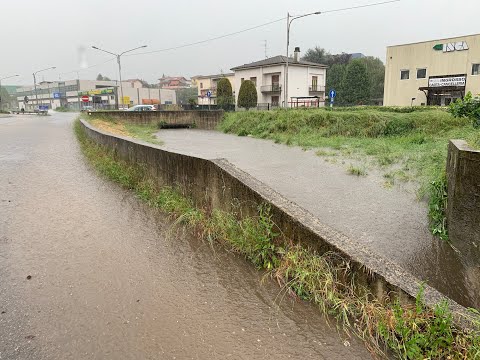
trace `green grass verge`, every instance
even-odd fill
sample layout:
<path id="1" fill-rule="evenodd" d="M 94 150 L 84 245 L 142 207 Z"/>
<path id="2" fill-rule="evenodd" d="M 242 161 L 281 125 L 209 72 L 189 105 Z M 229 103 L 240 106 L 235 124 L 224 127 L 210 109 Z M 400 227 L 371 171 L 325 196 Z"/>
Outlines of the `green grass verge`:
<path id="1" fill-rule="evenodd" d="M 116 158 L 115 154 L 89 140 L 80 122 L 76 120 L 74 128 L 83 153 L 96 170 L 108 178 L 135 192 L 140 199 L 170 215 L 175 221 L 188 227 L 197 235 L 213 244 L 218 243 L 250 260 L 257 268 L 267 270 L 282 285 L 282 292 L 294 294 L 304 300 L 313 302 L 330 319 L 334 318 L 345 331 L 363 339 L 370 351 L 378 357 L 386 357 L 386 353 L 405 359 L 480 359 L 480 331 L 463 332 L 453 324 L 452 315 L 444 302 L 433 309 L 426 308 L 422 300 L 422 293 L 418 294 L 417 303 L 410 306 L 401 305 L 398 301 L 377 302 L 367 289 L 357 284 L 356 278 L 349 261 L 334 253 L 319 254 L 314 251 L 293 244 L 276 230 L 267 205 L 260 205 L 256 216 L 240 218 L 235 214 L 216 210 L 209 212 L 196 207 L 192 201 L 175 189 L 168 187 L 157 190 L 146 176 L 145 168 L 139 164 L 133 165 Z M 472 314 L 473 319 L 478 319 L 477 314 Z M 473 321 L 480 326 L 480 320 Z"/>
<path id="2" fill-rule="evenodd" d="M 466 139 L 473 147 L 480 147 L 480 131 L 471 127 L 471 120 L 455 118 L 444 110 L 424 108 L 365 108 L 340 108 L 333 111 L 325 109 L 305 110 L 281 110 L 265 112 L 246 112 L 226 113 L 225 118 L 220 126 L 220 130 L 242 136 L 250 135 L 258 138 L 271 139 L 278 143 L 300 146 L 304 148 L 317 148 L 319 156 L 331 156 L 331 153 L 368 163 L 373 167 L 383 170 L 386 180 L 390 185 L 400 181 L 415 181 L 418 185 L 418 193 L 419 197 L 428 199 L 432 233 L 444 239 L 448 238 L 445 217 L 446 197 L 442 195 L 447 191 L 445 172 L 448 140 L 453 139 Z"/>

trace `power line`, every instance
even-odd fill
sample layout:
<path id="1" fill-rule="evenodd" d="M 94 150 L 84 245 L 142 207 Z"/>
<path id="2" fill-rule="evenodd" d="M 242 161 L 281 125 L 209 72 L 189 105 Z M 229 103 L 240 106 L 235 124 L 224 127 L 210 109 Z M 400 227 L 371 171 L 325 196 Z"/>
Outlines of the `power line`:
<path id="1" fill-rule="evenodd" d="M 381 2 L 373 3 L 362 5 L 354 6 L 345 8 L 335 9 L 331 10 L 321 11 L 321 14 L 329 13 L 338 12 L 344 11 L 371 7 L 389 4 L 392 3 L 400 2 L 403 0 L 388 0 L 390 1 L 385 1 Z"/>
<path id="2" fill-rule="evenodd" d="M 127 56 L 136 56 L 140 55 L 156 53 L 169 51 L 197 45 L 217 40 L 236 35 L 256 29 L 270 25 L 282 21 L 283 21 L 287 18 L 285 17 L 279 19 L 262 24 L 235 32 L 219 36 L 212 38 L 191 43 L 189 43 L 178 46 L 151 51 L 132 54 Z"/>
<path id="3" fill-rule="evenodd" d="M 184 48 L 198 45 L 214 41 L 233 36 L 257 29 L 283 21 L 287 18 L 283 17 L 272 21 L 248 28 L 238 31 L 207 39 L 199 41 L 162 49 L 145 52 L 137 53 L 124 56 L 135 56 L 158 53 L 170 51 Z M 358 9 L 365 8 L 380 6 L 403 1 L 404 0 L 389 0 L 385 1 L 349 7 L 329 10 L 320 11 L 321 14 L 340 12 Z M 92 65 L 82 69 L 76 70 L 71 71 L 60 74 L 61 75 L 84 71 L 89 69 L 95 67 L 105 64 L 111 61 L 115 60 L 115 58 L 112 58 L 104 62 Z"/>

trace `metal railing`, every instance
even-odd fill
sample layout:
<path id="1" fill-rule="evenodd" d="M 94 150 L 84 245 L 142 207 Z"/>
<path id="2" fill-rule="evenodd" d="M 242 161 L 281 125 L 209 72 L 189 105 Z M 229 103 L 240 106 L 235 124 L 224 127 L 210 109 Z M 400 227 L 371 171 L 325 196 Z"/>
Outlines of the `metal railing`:
<path id="1" fill-rule="evenodd" d="M 321 92 L 325 92 L 325 86 L 321 86 L 318 85 L 314 86 L 310 86 L 309 89 L 310 93 Z"/>
<path id="2" fill-rule="evenodd" d="M 261 92 L 271 92 L 269 93 L 281 92 L 282 86 L 279 84 L 273 84 L 271 85 L 267 85 L 261 86 Z"/>

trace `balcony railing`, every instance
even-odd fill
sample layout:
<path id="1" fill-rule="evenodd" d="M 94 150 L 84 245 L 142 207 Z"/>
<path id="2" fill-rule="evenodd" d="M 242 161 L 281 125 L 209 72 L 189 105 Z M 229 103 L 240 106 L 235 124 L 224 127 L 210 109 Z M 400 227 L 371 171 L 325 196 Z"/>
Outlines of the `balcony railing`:
<path id="1" fill-rule="evenodd" d="M 310 93 L 314 93 L 325 92 L 325 86 L 321 86 L 317 85 L 315 86 L 311 86 L 309 87 L 309 91 Z"/>
<path id="2" fill-rule="evenodd" d="M 261 92 L 268 93 L 277 93 L 281 92 L 282 86 L 279 84 L 271 84 L 273 85 L 269 85 L 261 86 Z"/>

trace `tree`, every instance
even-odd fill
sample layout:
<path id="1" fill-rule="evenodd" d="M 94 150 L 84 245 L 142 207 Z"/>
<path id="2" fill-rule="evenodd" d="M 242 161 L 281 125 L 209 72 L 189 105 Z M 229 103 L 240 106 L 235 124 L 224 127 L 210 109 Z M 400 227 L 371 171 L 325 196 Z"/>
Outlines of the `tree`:
<path id="1" fill-rule="evenodd" d="M 97 76 L 96 80 L 99 81 L 111 81 L 111 79 L 105 76 L 101 76 L 103 75 L 99 73 Z"/>
<path id="2" fill-rule="evenodd" d="M 369 79 L 370 89 L 370 95 L 371 99 L 383 99 L 384 93 L 385 67 L 382 61 L 378 58 L 367 56 L 369 57 L 360 58 L 359 61 L 363 63 L 366 67 L 367 71 L 367 75 Z"/>
<path id="3" fill-rule="evenodd" d="M 346 70 L 347 65 L 343 64 L 335 64 L 327 69 L 326 78 L 326 93 L 333 89 L 336 90 L 337 94 L 336 101 L 341 104 L 342 102 L 342 88 L 343 80 L 345 76 Z"/>
<path id="4" fill-rule="evenodd" d="M 217 86 L 217 106 L 226 110 L 230 107 L 230 105 L 234 103 L 232 86 L 230 82 L 227 78 L 223 78 L 218 81 Z"/>
<path id="5" fill-rule="evenodd" d="M 253 82 L 249 80 L 245 80 L 241 85 L 238 96 L 238 106 L 244 108 L 249 109 L 257 106 L 257 91 L 255 86 Z"/>
<path id="6" fill-rule="evenodd" d="M 316 47 L 312 49 L 308 49 L 305 54 L 302 58 L 302 60 L 308 61 L 320 64 L 326 64 L 328 63 L 331 56 L 331 54 L 325 50 L 325 49 L 318 46 L 316 46 Z"/>
<path id="7" fill-rule="evenodd" d="M 11 99 L 10 95 L 7 90 L 3 87 L 1 87 L 0 90 L 0 104 L 3 106 L 0 109 L 1 110 L 5 108 L 9 108 Z"/>
<path id="8" fill-rule="evenodd" d="M 323 48 L 317 46 L 312 49 L 308 49 L 304 56 L 303 55 L 303 60 L 326 65 L 330 67 L 336 64 L 348 64 L 351 59 L 351 54 L 344 53 L 338 54 L 331 54 Z"/>
<path id="9" fill-rule="evenodd" d="M 176 90 L 177 100 L 178 104 L 185 104 L 190 103 L 190 99 L 197 99 L 198 95 L 198 90 L 195 86 L 191 88 L 185 88 Z"/>
<path id="10" fill-rule="evenodd" d="M 345 75 L 341 86 L 342 96 L 342 103 L 349 105 L 358 105 L 367 104 L 370 99 L 370 82 L 367 73 L 367 69 L 364 63 L 358 59 L 351 61 L 347 66 Z"/>

